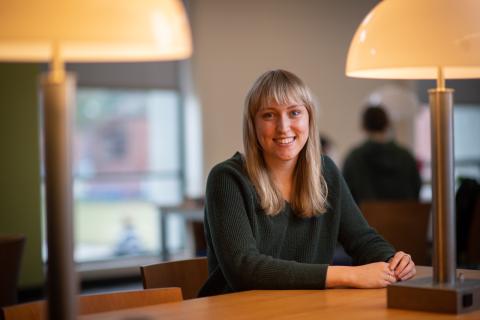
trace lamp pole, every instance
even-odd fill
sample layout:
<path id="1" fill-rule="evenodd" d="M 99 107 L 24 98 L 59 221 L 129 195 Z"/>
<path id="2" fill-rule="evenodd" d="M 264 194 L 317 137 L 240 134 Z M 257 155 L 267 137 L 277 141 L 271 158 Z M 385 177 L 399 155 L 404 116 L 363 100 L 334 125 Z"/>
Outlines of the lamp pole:
<path id="1" fill-rule="evenodd" d="M 53 56 L 49 72 L 41 76 L 43 118 L 42 125 L 45 163 L 46 209 L 48 256 L 47 288 L 48 320 L 72 320 L 76 318 L 77 312 L 77 282 L 73 257 L 73 220 L 72 209 L 73 205 L 71 157 L 71 132 L 73 100 L 75 96 L 75 77 L 65 73 L 64 64 L 60 56 L 58 45 L 54 45 Z"/>
<path id="2" fill-rule="evenodd" d="M 454 285 L 456 276 L 456 250 L 455 246 L 456 236 L 454 202 L 454 161 L 453 157 L 454 151 L 453 128 L 453 90 L 445 87 L 445 82 L 442 68 L 438 66 L 437 88 L 429 90 L 429 98 L 431 114 L 431 136 L 433 196 L 433 209 L 435 214 L 433 215 L 434 233 L 433 278 L 434 283 L 443 284 Z"/>

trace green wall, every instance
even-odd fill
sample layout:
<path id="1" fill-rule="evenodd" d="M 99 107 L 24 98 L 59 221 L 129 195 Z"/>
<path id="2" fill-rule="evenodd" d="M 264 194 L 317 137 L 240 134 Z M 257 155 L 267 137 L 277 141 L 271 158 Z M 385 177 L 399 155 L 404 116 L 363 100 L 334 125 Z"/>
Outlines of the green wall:
<path id="1" fill-rule="evenodd" d="M 0 63 L 0 181 L 0 233 L 21 233 L 26 235 L 27 240 L 22 261 L 20 277 L 20 288 L 35 287 L 43 284 L 43 270 L 41 256 L 41 214 L 40 181 L 39 128 L 37 86 L 37 77 L 39 73 L 39 66 L 35 64 L 14 64 Z"/>

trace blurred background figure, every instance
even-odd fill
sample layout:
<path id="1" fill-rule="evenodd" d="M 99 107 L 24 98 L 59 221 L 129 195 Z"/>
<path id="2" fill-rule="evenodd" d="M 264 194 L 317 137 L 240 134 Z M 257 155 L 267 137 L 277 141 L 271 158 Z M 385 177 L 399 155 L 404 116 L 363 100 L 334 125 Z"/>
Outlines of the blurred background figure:
<path id="1" fill-rule="evenodd" d="M 338 159 L 334 144 L 330 138 L 330 137 L 324 134 L 325 133 L 320 133 L 320 137 L 321 151 L 322 155 L 326 155 L 334 161 L 337 165 L 338 167 Z"/>
<path id="2" fill-rule="evenodd" d="M 383 105 L 368 105 L 362 116 L 362 127 L 367 137 L 366 141 L 352 150 L 346 158 L 343 169 L 345 179 L 357 204 L 365 200 L 418 200 L 421 186 L 421 181 L 415 160 L 409 151 L 394 141 L 389 118 Z"/>
<path id="3" fill-rule="evenodd" d="M 320 141 L 322 154 L 329 155 L 332 145 L 331 147 L 331 142 L 329 138 L 324 134 L 320 134 Z"/>
<path id="4" fill-rule="evenodd" d="M 130 218 L 125 218 L 123 222 L 123 226 L 115 249 L 115 256 L 138 255 L 143 253 L 144 249 L 141 242 L 135 227 Z"/>

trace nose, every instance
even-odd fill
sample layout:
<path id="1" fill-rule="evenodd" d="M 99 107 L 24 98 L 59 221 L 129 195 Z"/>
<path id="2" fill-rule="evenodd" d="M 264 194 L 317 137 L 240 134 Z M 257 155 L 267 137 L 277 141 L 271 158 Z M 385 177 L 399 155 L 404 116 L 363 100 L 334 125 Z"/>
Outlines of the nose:
<path id="1" fill-rule="evenodd" d="M 278 117 L 277 125 L 276 127 L 277 131 L 282 133 L 287 132 L 289 127 L 290 127 L 290 118 L 286 115 L 280 115 L 282 116 Z"/>

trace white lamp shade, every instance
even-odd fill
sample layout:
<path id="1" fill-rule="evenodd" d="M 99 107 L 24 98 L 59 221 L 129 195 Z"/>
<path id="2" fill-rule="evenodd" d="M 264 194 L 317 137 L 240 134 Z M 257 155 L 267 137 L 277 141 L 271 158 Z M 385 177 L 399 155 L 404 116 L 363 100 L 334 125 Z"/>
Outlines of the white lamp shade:
<path id="1" fill-rule="evenodd" d="M 16 0 L 0 0 L 0 61 L 48 61 L 52 59 L 54 44 L 58 49 L 58 54 L 62 60 L 75 62 L 138 61 L 182 59 L 189 57 L 192 51 L 190 30 L 187 17 L 181 1 L 172 0 Z"/>
<path id="2" fill-rule="evenodd" d="M 351 43 L 347 59 L 346 72 L 347 76 L 364 78 L 419 79 L 437 79 L 438 67 L 442 67 L 445 78 L 480 78 L 480 0 L 383 0 L 369 13 L 358 28 Z"/>

